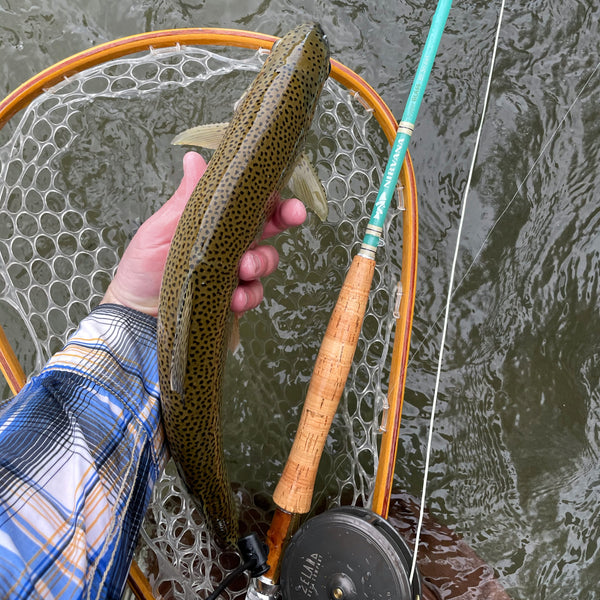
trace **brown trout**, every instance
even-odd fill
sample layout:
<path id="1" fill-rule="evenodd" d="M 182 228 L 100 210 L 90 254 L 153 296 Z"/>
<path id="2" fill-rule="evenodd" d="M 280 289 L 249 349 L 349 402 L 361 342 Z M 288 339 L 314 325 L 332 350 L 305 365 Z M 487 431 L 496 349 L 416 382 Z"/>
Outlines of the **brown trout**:
<path id="1" fill-rule="evenodd" d="M 243 254 L 259 236 L 275 205 L 277 193 L 288 183 L 295 168 L 306 166 L 302 150 L 320 93 L 330 71 L 329 49 L 325 35 L 318 24 L 306 24 L 293 30 L 276 43 L 259 74 L 237 107 L 209 164 L 185 208 L 171 245 L 163 278 L 159 305 L 158 348 L 162 414 L 170 451 L 191 494 L 200 504 L 211 529 L 222 542 L 236 544 L 238 536 L 238 521 L 224 462 L 221 426 L 221 402 L 224 367 L 229 342 L 232 294 L 238 282 L 238 265 Z"/>

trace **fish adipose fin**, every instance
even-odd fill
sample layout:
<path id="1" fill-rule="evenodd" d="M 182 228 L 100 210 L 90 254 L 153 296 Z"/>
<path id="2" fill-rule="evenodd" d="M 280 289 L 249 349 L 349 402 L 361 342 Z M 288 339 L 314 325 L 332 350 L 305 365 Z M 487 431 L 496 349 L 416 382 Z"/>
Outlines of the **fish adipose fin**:
<path id="1" fill-rule="evenodd" d="M 191 325 L 192 303 L 195 273 L 192 271 L 187 277 L 182 289 L 180 297 L 177 315 L 177 323 L 175 329 L 171 361 L 170 382 L 171 390 L 179 394 L 183 400 L 184 390 L 184 384 L 188 354 L 189 344 L 189 336 Z"/>

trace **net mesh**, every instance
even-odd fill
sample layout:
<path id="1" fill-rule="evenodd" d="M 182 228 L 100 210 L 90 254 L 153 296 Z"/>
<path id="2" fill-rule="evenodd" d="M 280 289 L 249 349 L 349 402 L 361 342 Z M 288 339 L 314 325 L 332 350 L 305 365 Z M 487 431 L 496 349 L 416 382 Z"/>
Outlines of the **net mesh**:
<path id="1" fill-rule="evenodd" d="M 264 54 L 229 48 L 217 53 L 201 47 L 176 47 L 103 63 L 61 83 L 31 103 L 0 150 L 0 321 L 21 331 L 17 352 L 29 372 L 37 372 L 102 297 L 124 249 L 137 227 L 171 195 L 180 177 L 183 150 L 169 145 L 174 134 L 197 123 L 228 121 L 233 104 L 250 83 L 263 62 Z M 275 241 L 281 257 L 279 270 L 265 281 L 265 302 L 241 320 L 241 348 L 228 360 L 224 400 L 224 435 L 227 460 L 245 530 L 265 533 L 270 520 L 271 496 L 290 448 L 312 368 L 331 311 L 376 196 L 388 145 L 372 113 L 338 83 L 327 82 L 306 147 L 329 194 L 329 220 L 321 225 L 312 214 L 307 225 L 279 236 Z M 383 399 L 381 385 L 389 371 L 385 360 L 391 331 L 390 308 L 400 266 L 398 211 L 393 209 L 387 222 L 392 245 L 380 248 L 368 309 L 351 374 L 322 459 L 316 489 L 315 512 L 333 504 L 368 503 L 377 463 L 377 434 Z M 240 561 L 234 553 L 222 552 L 213 543 L 199 513 L 195 510 L 170 464 L 156 488 L 144 525 L 137 555 L 152 584 L 156 598 L 193 598 L 217 584 Z M 242 597 L 245 583 L 242 577 L 229 598 Z"/>

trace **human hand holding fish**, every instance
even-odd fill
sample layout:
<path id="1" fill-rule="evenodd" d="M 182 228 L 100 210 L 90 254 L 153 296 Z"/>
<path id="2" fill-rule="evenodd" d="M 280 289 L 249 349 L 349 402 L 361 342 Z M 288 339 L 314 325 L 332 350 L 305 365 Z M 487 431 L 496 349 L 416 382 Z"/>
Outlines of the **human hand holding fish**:
<path id="1" fill-rule="evenodd" d="M 170 199 L 140 227 L 126 249 L 114 278 L 107 290 L 102 302 L 124 305 L 153 316 L 157 315 L 161 281 L 170 244 L 181 215 L 190 196 L 207 167 L 205 160 L 196 152 L 187 152 L 183 159 L 183 178 L 178 188 Z M 263 288 L 259 278 L 269 275 L 277 268 L 279 257 L 274 246 L 254 244 L 242 257 L 239 268 L 240 282 L 233 295 L 231 303 L 232 311 L 239 314 L 256 307 L 263 299 Z M 302 224 L 306 218 L 306 209 L 300 200 L 293 198 L 279 201 L 276 209 L 264 228 L 262 239 L 270 237 L 288 228 Z"/>

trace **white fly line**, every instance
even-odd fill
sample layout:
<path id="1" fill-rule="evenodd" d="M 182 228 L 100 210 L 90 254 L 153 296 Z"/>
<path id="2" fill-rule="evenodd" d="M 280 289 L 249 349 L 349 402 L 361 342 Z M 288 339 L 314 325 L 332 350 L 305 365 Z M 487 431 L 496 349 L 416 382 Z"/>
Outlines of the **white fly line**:
<path id="1" fill-rule="evenodd" d="M 439 388 L 444 355 L 444 351 L 452 297 L 452 293 L 459 251 L 469 192 L 485 118 L 490 91 L 494 68 L 504 10 L 505 0 L 502 0 L 501 4 L 493 47 L 488 78 L 484 98 L 480 122 L 477 133 L 471 163 L 461 204 L 461 208 L 458 228 L 454 252 L 450 273 L 438 360 L 434 391 L 431 406 L 431 413 L 426 450 L 420 509 L 415 539 L 413 557 L 410 575 L 410 581 L 412 582 L 416 568 L 418 549 L 423 521 L 425 503 L 427 495 L 427 486 L 436 413 Z"/>

